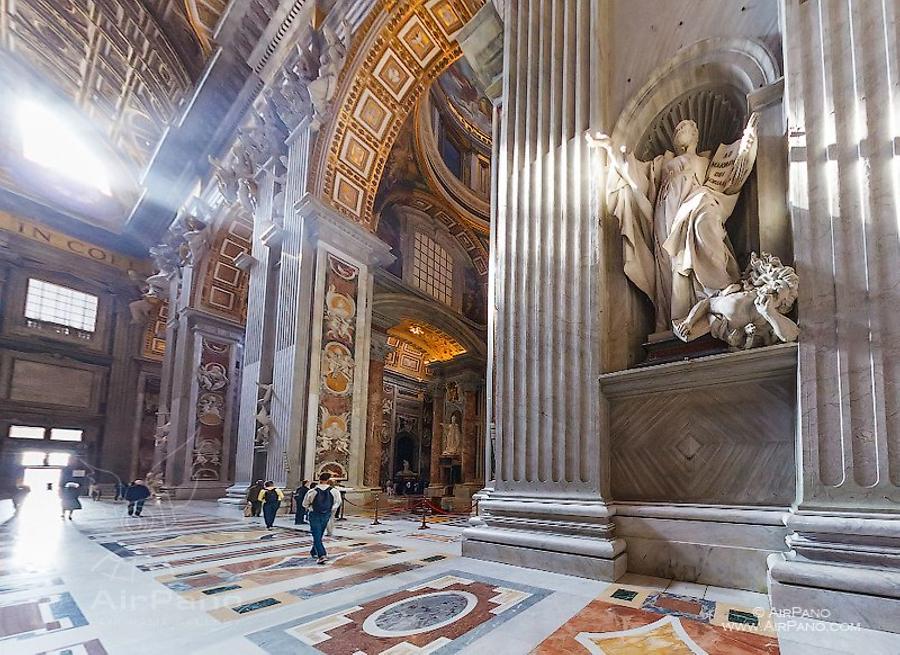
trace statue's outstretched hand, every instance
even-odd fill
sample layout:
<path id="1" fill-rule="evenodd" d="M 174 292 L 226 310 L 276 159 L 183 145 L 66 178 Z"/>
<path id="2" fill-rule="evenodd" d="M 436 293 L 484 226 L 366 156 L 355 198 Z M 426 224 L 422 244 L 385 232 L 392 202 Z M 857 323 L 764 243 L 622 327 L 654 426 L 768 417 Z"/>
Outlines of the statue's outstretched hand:
<path id="1" fill-rule="evenodd" d="M 612 151 L 612 142 L 609 136 L 598 131 L 592 136 L 589 131 L 586 131 L 584 135 L 586 140 L 590 147 L 597 148 L 602 148 L 610 152 Z"/>

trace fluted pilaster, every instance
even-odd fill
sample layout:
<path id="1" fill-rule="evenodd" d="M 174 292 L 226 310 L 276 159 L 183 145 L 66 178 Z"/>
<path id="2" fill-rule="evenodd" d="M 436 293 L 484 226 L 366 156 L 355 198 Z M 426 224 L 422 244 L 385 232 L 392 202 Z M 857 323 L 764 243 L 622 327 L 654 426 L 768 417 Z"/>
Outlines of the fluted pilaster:
<path id="1" fill-rule="evenodd" d="M 795 264 L 801 280 L 799 365 L 801 416 L 799 428 L 801 480 L 797 510 L 788 518 L 790 554 L 769 558 L 774 606 L 832 607 L 831 620 L 863 623 L 880 629 L 897 630 L 896 616 L 900 615 L 900 406 L 897 308 L 900 303 L 900 244 L 898 240 L 897 107 L 900 97 L 898 86 L 898 3 L 838 2 L 787 0 L 783 3 L 789 121 L 790 200 L 796 247 Z"/>
<path id="2" fill-rule="evenodd" d="M 498 468 L 494 493 L 483 504 L 485 525 L 467 530 L 463 554 L 612 579 L 625 572 L 624 543 L 614 539 L 609 510 L 601 495 L 599 373 L 599 309 L 598 218 L 592 208 L 591 160 L 582 134 L 598 122 L 599 1 L 593 0 L 510 0 L 504 7 L 504 80 L 498 156 L 492 294 L 494 312 L 491 361 L 495 387 L 491 405 L 496 424 Z"/>

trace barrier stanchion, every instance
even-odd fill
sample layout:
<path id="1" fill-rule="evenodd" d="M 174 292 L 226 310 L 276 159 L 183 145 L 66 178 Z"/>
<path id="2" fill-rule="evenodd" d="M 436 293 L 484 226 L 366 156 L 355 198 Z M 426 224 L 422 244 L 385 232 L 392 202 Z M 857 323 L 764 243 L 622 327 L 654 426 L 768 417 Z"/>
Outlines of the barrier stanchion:
<path id="1" fill-rule="evenodd" d="M 379 504 L 380 494 L 374 494 L 374 519 L 371 525 L 379 525 L 383 524 L 379 521 Z"/>
<path id="2" fill-rule="evenodd" d="M 426 521 L 426 517 L 428 509 L 428 505 L 427 501 L 423 501 L 422 506 L 422 522 L 418 529 L 421 530 L 430 529 Z"/>

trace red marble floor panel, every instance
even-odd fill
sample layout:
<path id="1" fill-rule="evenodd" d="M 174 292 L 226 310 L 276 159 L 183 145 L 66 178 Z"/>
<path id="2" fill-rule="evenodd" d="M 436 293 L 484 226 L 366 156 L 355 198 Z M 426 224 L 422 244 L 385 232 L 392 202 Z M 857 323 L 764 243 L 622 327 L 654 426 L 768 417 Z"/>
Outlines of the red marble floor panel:
<path id="1" fill-rule="evenodd" d="M 776 638 L 699 622 L 635 608 L 612 604 L 599 600 L 594 600 L 532 651 L 532 655 L 564 655 L 587 652 L 586 647 L 578 640 L 578 636 L 586 633 L 596 635 L 625 631 L 649 625 L 670 618 L 679 621 L 687 635 L 709 655 L 777 655 L 779 650 Z M 667 626 L 659 629 L 655 640 L 639 641 L 639 637 L 624 637 L 602 641 L 603 651 L 612 654 L 638 652 L 665 655 L 691 651 L 685 645 L 682 651 L 679 645 L 668 640 L 673 634 Z M 664 603 L 678 603 L 678 607 L 669 608 L 681 611 L 695 609 L 681 606 L 691 604 L 668 599 Z M 655 641 L 659 648 L 649 645 Z"/>

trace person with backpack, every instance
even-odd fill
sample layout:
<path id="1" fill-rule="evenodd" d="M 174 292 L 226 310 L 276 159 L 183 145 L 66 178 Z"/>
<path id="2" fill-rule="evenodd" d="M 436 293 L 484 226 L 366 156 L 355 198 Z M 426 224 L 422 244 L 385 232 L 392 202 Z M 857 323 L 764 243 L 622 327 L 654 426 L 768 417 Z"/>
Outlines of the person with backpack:
<path id="1" fill-rule="evenodd" d="M 274 482 L 270 480 L 265 482 L 264 487 L 259 494 L 258 501 L 262 503 L 262 508 L 265 524 L 268 529 L 272 529 L 276 515 L 281 503 L 284 499 L 284 495 L 282 491 L 275 486 Z"/>
<path id="2" fill-rule="evenodd" d="M 327 560 L 327 554 L 322 539 L 329 521 L 341 503 L 341 498 L 338 491 L 328 484 L 332 474 L 326 471 L 319 474 L 319 484 L 310 490 L 306 495 L 303 501 L 303 506 L 308 510 L 308 520 L 313 540 L 311 551 L 311 557 L 317 558 L 317 563 L 321 565 L 325 564 Z"/>
<path id="3" fill-rule="evenodd" d="M 151 496 L 151 492 L 141 479 L 135 479 L 124 491 L 123 496 L 127 503 L 127 515 L 132 516 L 141 517 L 145 501 Z"/>
<path id="4" fill-rule="evenodd" d="M 306 524 L 307 509 L 303 505 L 303 501 L 310 488 L 309 481 L 304 479 L 296 489 L 293 496 L 295 507 L 295 517 L 294 524 L 297 525 Z"/>

